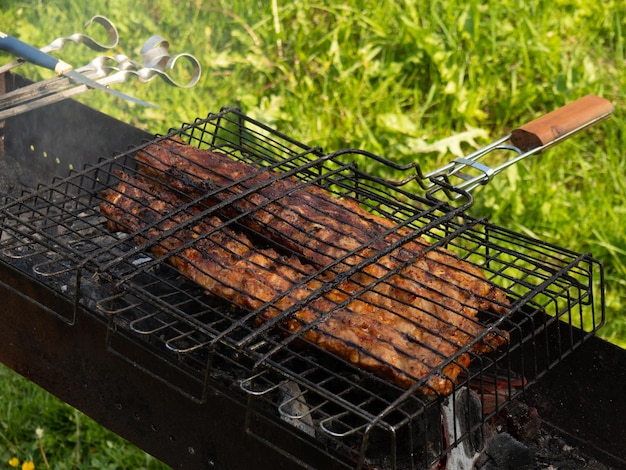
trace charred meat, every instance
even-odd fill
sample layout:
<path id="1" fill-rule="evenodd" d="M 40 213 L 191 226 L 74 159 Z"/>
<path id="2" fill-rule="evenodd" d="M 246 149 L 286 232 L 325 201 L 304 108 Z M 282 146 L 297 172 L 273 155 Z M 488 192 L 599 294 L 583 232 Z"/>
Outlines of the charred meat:
<path id="1" fill-rule="evenodd" d="M 209 205 L 213 204 L 220 215 L 229 218 L 237 217 L 251 232 L 269 237 L 318 267 L 329 266 L 330 275 L 352 271 L 351 281 L 365 290 L 362 298 L 403 315 L 410 306 L 417 311 L 422 324 L 435 330 L 446 328 L 451 332 L 446 336 L 459 345 L 466 345 L 483 332 L 485 328 L 475 318 L 481 309 L 502 315 L 508 311 L 509 305 L 505 293 L 486 278 L 478 267 L 460 259 L 451 252 L 411 236 L 411 229 L 396 227 L 396 221 L 367 212 L 353 200 L 336 198 L 319 187 L 280 173 L 234 160 L 223 154 L 197 148 L 172 140 L 163 140 L 138 152 L 139 172 L 165 185 Z M 471 346 L 475 353 L 489 352 L 507 342 L 506 334 L 497 331 Z M 390 252 L 387 247 L 399 246 Z"/>
<path id="2" fill-rule="evenodd" d="M 197 148 L 166 139 L 138 151 L 138 177 L 120 175 L 120 183 L 103 194 L 102 212 L 109 218 L 109 229 L 133 233 L 137 241 L 150 241 L 154 254 L 165 257 L 185 276 L 201 285 L 210 293 L 257 313 L 260 319 L 273 322 L 328 351 L 407 388 L 419 382 L 421 393 L 451 394 L 457 376 L 469 362 L 468 350 L 478 354 L 492 351 L 508 342 L 508 333 L 487 327 L 476 318 L 480 310 L 503 314 L 509 309 L 505 293 L 488 280 L 478 267 L 455 256 L 451 251 L 431 245 L 392 220 L 365 211 L 353 200 L 336 198 L 321 188 L 282 173 L 239 162 L 223 154 Z M 257 242 L 270 239 L 276 248 Z"/>
<path id="3" fill-rule="evenodd" d="M 361 368 L 371 371 L 405 388 L 427 378 L 420 391 L 427 394 L 450 394 L 458 374 L 469 364 L 469 354 L 461 354 L 453 361 L 448 361 L 460 350 L 456 344 L 443 336 L 440 330 L 432 331 L 420 324 L 420 318 L 408 318 L 353 296 L 352 292 L 358 288 L 350 281 L 345 281 L 320 296 L 322 282 L 314 278 L 315 268 L 300 261 L 297 257 L 281 255 L 274 250 L 255 246 L 246 235 L 228 228 L 222 219 L 215 216 L 203 216 L 198 206 L 180 210 L 185 204 L 174 194 L 122 173 L 117 187 L 105 191 L 100 209 L 109 219 L 108 228 L 112 231 L 124 231 L 132 234 L 138 243 L 151 242 L 153 254 L 164 257 L 186 277 L 202 286 L 212 295 L 220 297 L 246 309 L 259 311 L 260 318 L 265 321 L 277 318 L 290 334 L 300 334 L 305 339 Z"/>

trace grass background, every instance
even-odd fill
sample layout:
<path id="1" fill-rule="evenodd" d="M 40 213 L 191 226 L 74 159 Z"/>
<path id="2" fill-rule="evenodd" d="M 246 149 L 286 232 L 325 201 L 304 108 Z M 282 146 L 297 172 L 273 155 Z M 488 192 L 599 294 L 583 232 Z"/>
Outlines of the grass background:
<path id="1" fill-rule="evenodd" d="M 622 222 L 626 214 L 626 164 L 623 122 L 626 13 L 622 1 L 557 0 L 528 2 L 521 0 L 477 1 L 396 1 L 350 0 L 338 3 L 309 0 L 218 0 L 183 2 L 178 0 L 81 2 L 77 0 L 0 1 L 3 30 L 40 47 L 57 37 L 82 31 L 83 22 L 100 13 L 114 21 L 122 39 L 114 52 L 138 58 L 141 44 L 154 33 L 171 41 L 171 53 L 192 52 L 203 65 L 203 77 L 193 89 L 175 89 L 158 80 L 145 84 L 130 82 L 115 88 L 160 105 L 160 110 L 144 108 L 91 91 L 78 100 L 155 134 L 231 105 L 299 140 L 331 151 L 346 147 L 359 147 L 404 163 L 418 159 L 426 171 L 509 133 L 511 129 L 589 93 L 606 97 L 616 105 L 614 117 L 540 156 L 516 165 L 477 192 L 471 214 L 577 251 L 590 252 L 606 265 L 607 322 L 600 336 L 626 347 L 626 239 Z M 52 468 L 158 468 L 157 462 L 64 404 L 5 369 L 0 369 L 0 469 L 13 456 L 34 460 L 38 468 L 44 467 L 35 437 L 36 427 L 44 428 L 44 445 Z M 98 54 L 70 43 L 58 56 L 79 67 Z M 19 72 L 32 79 L 47 78 L 52 74 L 25 64 Z M 176 76 L 183 79 L 187 72 L 179 69 Z M 11 59 L 2 53 L 1 63 Z M 97 27 L 86 31 L 95 35 Z"/>

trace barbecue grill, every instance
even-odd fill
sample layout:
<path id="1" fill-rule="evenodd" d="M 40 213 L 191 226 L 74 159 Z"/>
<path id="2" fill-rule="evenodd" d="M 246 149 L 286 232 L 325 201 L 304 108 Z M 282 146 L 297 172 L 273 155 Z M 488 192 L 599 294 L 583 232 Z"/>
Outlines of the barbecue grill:
<path id="1" fill-rule="evenodd" d="M 400 184 L 361 170 L 355 161 L 367 156 L 398 174 L 403 170 L 384 158 L 353 149 L 331 153 L 304 145 L 230 107 L 156 137 L 74 102 L 68 101 L 10 118 L 4 122 L 2 158 L 5 180 L 0 203 L 0 288 L 7 305 L 0 314 L 5 340 L 0 348 L 1 361 L 176 468 L 368 468 L 413 469 L 454 467 L 465 452 L 471 458 L 489 448 L 489 429 L 502 429 L 501 421 L 513 405 L 537 408 L 546 425 L 612 466 L 626 462 L 623 447 L 600 438 L 607 432 L 624 442 L 624 431 L 615 412 L 598 413 L 597 404 L 625 410 L 615 394 L 624 389 L 624 352 L 594 337 L 604 321 L 603 271 L 599 260 L 500 227 L 467 214 L 473 198 L 465 189 L 442 179 L 423 196 L 417 195 L 415 170 Z M 282 322 L 312 300 L 337 287 L 352 273 L 325 278 L 321 289 L 273 320 L 259 322 L 265 305 L 255 311 L 206 292 L 149 249 L 166 238 L 140 241 L 109 228 L 100 208 L 103 191 L 118 184 L 121 173 L 137 173 L 137 151 L 171 140 L 222 153 L 232 159 L 273 171 L 277 178 L 291 178 L 305 187 L 317 185 L 339 199 L 356 201 L 363 208 L 394 221 L 393 231 L 410 234 L 400 244 L 422 237 L 434 249 L 447 249 L 460 259 L 480 267 L 489 281 L 504 291 L 510 305 L 504 316 L 481 310 L 477 318 L 484 329 L 407 390 L 310 343 L 304 334 L 311 326 L 288 335 Z M 450 395 L 428 390 L 428 381 L 451 364 L 462 369 Z M 496 331 L 506 332 L 508 343 L 478 355 L 473 348 Z M 189 225 L 249 194 L 231 195 L 185 222 Z M 240 211 L 223 222 L 225 227 L 241 230 L 240 222 L 253 214 Z M 18 75 L 5 74 L 3 85 L 9 90 L 26 84 Z M 261 231 L 254 234 L 256 242 L 269 249 L 282 249 Z M 354 269 L 360 269 L 398 247 L 390 246 Z M 563 383 L 576 383 L 581 393 L 569 394 Z M 618 387 L 606 388 L 609 372 Z M 441 188 L 457 202 L 440 197 Z M 563 403 L 574 413 L 558 412 Z M 312 278 L 329 272 L 322 267 Z M 191 200 L 186 207 L 203 202 Z"/>

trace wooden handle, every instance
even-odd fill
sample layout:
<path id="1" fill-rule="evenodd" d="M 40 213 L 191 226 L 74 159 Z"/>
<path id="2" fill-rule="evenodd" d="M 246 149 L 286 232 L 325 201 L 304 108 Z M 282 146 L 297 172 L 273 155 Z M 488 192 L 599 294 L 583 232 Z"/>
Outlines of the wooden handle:
<path id="1" fill-rule="evenodd" d="M 514 145 L 525 152 L 552 143 L 564 136 L 582 129 L 594 123 L 606 118 L 612 113 L 614 106 L 608 100 L 590 94 L 530 122 L 514 130 L 511 135 L 511 140 Z"/>

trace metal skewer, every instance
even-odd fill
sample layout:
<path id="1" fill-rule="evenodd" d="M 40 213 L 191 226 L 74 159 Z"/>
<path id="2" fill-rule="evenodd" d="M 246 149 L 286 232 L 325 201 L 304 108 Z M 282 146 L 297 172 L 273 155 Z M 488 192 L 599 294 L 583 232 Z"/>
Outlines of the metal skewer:
<path id="1" fill-rule="evenodd" d="M 79 84 L 84 84 L 91 88 L 103 91 L 116 97 L 136 103 L 144 106 L 159 107 L 134 97 L 109 88 L 96 82 L 78 72 L 70 65 L 64 61 L 50 55 L 27 43 L 5 33 L 0 31 L 0 49 L 4 50 L 24 59 L 33 64 L 52 70 L 58 75 L 63 76 Z"/>
<path id="2" fill-rule="evenodd" d="M 201 66 L 195 57 L 191 54 L 183 53 L 173 56 L 169 56 L 169 43 L 160 36 L 155 35 L 148 39 L 141 49 L 143 63 L 138 62 L 125 55 L 105 56 L 98 57 L 86 65 L 74 70 L 83 76 L 95 81 L 98 85 L 107 87 L 115 83 L 122 83 L 135 76 L 140 82 L 147 82 L 159 77 L 166 81 L 169 85 L 184 88 L 192 87 L 198 82 L 201 75 Z M 0 97 L 0 120 L 15 116 L 28 111 L 52 104 L 88 91 L 90 87 L 86 85 L 77 85 L 64 76 L 58 76 L 14 90 Z M 190 79 L 186 82 L 180 82 L 167 72 L 175 67 L 177 63 L 184 60 L 188 62 L 192 68 Z"/>
<path id="3" fill-rule="evenodd" d="M 61 50 L 69 41 L 78 44 L 83 44 L 95 51 L 104 51 L 109 50 L 117 46 L 119 41 L 119 34 L 114 24 L 107 18 L 101 15 L 96 15 L 86 22 L 82 28 L 86 28 L 93 23 L 101 25 L 107 33 L 109 39 L 109 43 L 105 44 L 99 42 L 90 36 L 82 33 L 75 33 L 67 37 L 61 37 L 57 38 L 47 45 L 39 49 L 45 53 Z M 0 74 L 4 73 L 17 67 L 25 62 L 23 59 L 19 58 L 0 67 Z"/>

